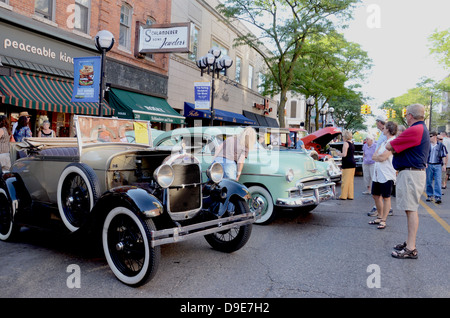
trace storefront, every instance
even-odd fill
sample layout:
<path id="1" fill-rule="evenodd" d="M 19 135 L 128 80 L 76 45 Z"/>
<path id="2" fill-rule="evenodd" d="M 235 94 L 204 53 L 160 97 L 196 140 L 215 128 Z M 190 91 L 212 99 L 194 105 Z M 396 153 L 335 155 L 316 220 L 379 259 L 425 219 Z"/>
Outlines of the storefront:
<path id="1" fill-rule="evenodd" d="M 243 112 L 245 116 L 255 121 L 257 126 L 270 127 L 279 127 L 279 125 L 276 119 L 251 112 L 252 111 L 246 111 L 244 110 Z"/>
<path id="2" fill-rule="evenodd" d="M 214 109 L 214 121 L 215 125 L 256 125 L 257 123 L 253 120 L 246 117 L 240 114 L 222 110 L 218 109 Z M 194 122 L 188 126 L 208 126 L 210 122 L 211 116 L 211 111 L 206 109 L 195 109 L 195 105 L 191 103 L 185 102 L 184 105 L 184 114 L 187 121 L 201 120 L 201 124 Z"/>

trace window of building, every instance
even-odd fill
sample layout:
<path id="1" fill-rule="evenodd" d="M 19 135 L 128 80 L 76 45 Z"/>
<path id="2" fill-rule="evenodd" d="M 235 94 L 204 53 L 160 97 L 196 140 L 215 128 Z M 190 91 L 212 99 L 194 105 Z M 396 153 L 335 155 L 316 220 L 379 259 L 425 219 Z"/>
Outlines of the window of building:
<path id="1" fill-rule="evenodd" d="M 241 83 L 241 64 L 242 62 L 240 57 L 236 56 L 235 67 L 236 65 L 235 74 L 235 81 L 239 83 Z"/>
<path id="2" fill-rule="evenodd" d="M 146 26 L 150 26 L 154 24 L 155 24 L 156 20 L 155 19 L 151 17 L 147 17 L 146 22 Z M 146 59 L 151 60 L 153 61 L 154 57 L 152 53 L 146 53 L 145 56 Z"/>
<path id="3" fill-rule="evenodd" d="M 296 118 L 297 116 L 296 117 L 297 109 L 297 102 L 296 100 L 292 100 L 291 102 L 291 106 L 290 117 L 292 118 Z"/>
<path id="4" fill-rule="evenodd" d="M 248 72 L 248 78 L 247 87 L 251 89 L 252 89 L 253 81 L 253 66 L 251 65 L 249 65 Z"/>
<path id="5" fill-rule="evenodd" d="M 88 34 L 89 32 L 89 20 L 90 4 L 90 0 L 76 0 L 75 3 L 75 10 L 74 29 L 75 29 L 84 33 Z"/>
<path id="6" fill-rule="evenodd" d="M 40 17 L 50 20 L 53 20 L 53 16 L 54 0 L 35 0 L 35 14 Z"/>
<path id="7" fill-rule="evenodd" d="M 191 31 L 191 39 L 190 37 L 191 44 L 191 48 L 192 52 L 188 54 L 188 59 L 195 62 L 198 58 L 198 54 L 199 38 L 198 39 L 199 33 L 199 28 L 196 26 L 194 26 Z"/>
<path id="8" fill-rule="evenodd" d="M 127 4 L 123 4 L 121 8 L 120 21 L 119 45 L 120 46 L 129 49 L 131 45 L 131 34 L 132 12 L 132 8 Z"/>
<path id="9" fill-rule="evenodd" d="M 258 75 L 258 92 L 261 93 L 265 90 L 264 89 L 265 78 L 263 73 L 259 72 Z"/>
<path id="10" fill-rule="evenodd" d="M 0 0 L 0 2 L 2 2 L 8 4 L 9 0 Z"/>

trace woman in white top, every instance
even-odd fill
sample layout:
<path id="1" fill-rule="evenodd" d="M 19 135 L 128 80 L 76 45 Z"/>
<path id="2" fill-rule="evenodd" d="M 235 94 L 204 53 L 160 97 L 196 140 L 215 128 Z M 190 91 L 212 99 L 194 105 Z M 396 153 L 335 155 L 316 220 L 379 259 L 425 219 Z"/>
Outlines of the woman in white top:
<path id="1" fill-rule="evenodd" d="M 385 148 L 387 143 L 394 139 L 397 133 L 397 124 L 390 121 L 386 123 L 382 133 L 385 135 L 387 140 L 383 141 L 372 157 L 375 163 L 371 193 L 374 199 L 377 210 L 382 212 L 377 218 L 369 223 L 378 225 L 378 229 L 384 229 L 386 226 L 386 221 L 391 205 L 391 192 L 396 179 L 396 172 L 392 164 L 393 153 Z"/>

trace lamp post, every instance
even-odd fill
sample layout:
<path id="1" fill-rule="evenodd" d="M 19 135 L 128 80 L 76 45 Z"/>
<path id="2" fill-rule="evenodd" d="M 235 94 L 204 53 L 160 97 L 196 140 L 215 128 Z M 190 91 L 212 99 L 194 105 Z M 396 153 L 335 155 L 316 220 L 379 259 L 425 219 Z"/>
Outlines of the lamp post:
<path id="1" fill-rule="evenodd" d="M 214 47 L 209 50 L 207 54 L 196 61 L 197 67 L 201 69 L 201 77 L 205 69 L 209 75 L 212 71 L 211 90 L 211 98 L 210 107 L 211 115 L 210 126 L 213 126 L 213 122 L 215 113 L 214 108 L 215 81 L 216 74 L 218 79 L 220 70 L 225 70 L 226 75 L 226 69 L 232 66 L 233 62 L 229 56 L 225 55 L 221 57 L 222 53 L 220 49 L 216 47 Z"/>
<path id="2" fill-rule="evenodd" d="M 114 44 L 114 37 L 112 33 L 106 30 L 100 30 L 96 35 L 94 39 L 95 45 L 98 51 L 102 53 L 101 62 L 100 84 L 99 101 L 99 116 L 101 117 L 103 114 L 102 110 L 104 95 L 104 75 L 105 63 L 106 57 L 105 59 L 106 53 L 112 48 Z"/>
<path id="3" fill-rule="evenodd" d="M 306 101 L 307 110 L 306 113 L 307 113 L 308 125 L 307 130 L 309 134 L 310 131 L 310 115 L 311 109 L 314 105 L 315 104 L 315 100 L 313 96 L 310 96 Z"/>
<path id="4" fill-rule="evenodd" d="M 330 114 L 331 119 L 331 123 L 333 123 L 333 117 L 334 109 L 333 107 L 329 107 L 328 109 L 328 113 Z"/>

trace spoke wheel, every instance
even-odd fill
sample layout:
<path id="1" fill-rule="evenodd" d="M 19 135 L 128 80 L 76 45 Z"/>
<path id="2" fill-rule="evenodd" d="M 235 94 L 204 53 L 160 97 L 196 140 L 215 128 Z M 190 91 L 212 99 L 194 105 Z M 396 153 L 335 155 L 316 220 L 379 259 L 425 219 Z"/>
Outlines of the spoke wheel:
<path id="1" fill-rule="evenodd" d="M 92 168 L 84 164 L 79 163 L 75 163 L 67 166 L 61 175 L 58 184 L 58 191 L 57 195 L 59 212 L 62 219 L 67 228 L 73 232 L 77 230 L 86 223 L 90 212 L 99 197 L 99 187 L 97 178 Z"/>
<path id="2" fill-rule="evenodd" d="M 159 265 L 160 255 L 160 247 L 151 248 L 149 240 L 150 236 L 150 231 L 155 229 L 154 222 L 150 219 L 143 221 L 130 210 L 124 207 L 117 207 L 110 211 L 105 220 L 103 228 L 102 237 L 103 247 L 108 264 L 118 279 L 127 285 L 138 286 L 143 284 L 152 278 L 155 274 Z"/>
<path id="3" fill-rule="evenodd" d="M 223 252 L 230 253 L 238 250 L 246 244 L 250 237 L 252 229 L 252 224 L 247 224 L 242 226 L 238 227 L 237 226 L 230 229 L 206 235 L 205 238 L 210 245 L 215 249 Z M 237 202 L 233 202 L 235 206 L 235 214 L 244 214 L 249 212 L 249 208 L 246 202 L 242 200 L 238 200 Z"/>

